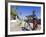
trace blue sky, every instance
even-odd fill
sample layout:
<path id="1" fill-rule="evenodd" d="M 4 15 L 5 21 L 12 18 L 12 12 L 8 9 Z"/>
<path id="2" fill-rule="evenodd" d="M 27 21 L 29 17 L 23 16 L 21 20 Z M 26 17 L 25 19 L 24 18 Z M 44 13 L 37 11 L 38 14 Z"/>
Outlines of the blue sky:
<path id="1" fill-rule="evenodd" d="M 41 7 L 33 6 L 12 6 L 10 7 L 16 10 L 17 13 L 18 11 L 18 15 L 22 17 L 29 16 L 27 15 L 32 15 L 32 11 L 34 10 L 37 17 L 41 17 Z"/>

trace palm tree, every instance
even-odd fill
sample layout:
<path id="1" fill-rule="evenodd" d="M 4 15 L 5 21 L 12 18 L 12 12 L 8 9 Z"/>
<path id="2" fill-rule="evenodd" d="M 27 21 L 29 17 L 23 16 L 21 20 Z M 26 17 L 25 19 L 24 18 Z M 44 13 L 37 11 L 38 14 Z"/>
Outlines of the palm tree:
<path id="1" fill-rule="evenodd" d="M 33 14 L 33 29 L 31 30 L 35 30 L 37 27 L 37 19 L 35 13 L 35 12 L 34 10 L 32 16 Z"/>
<path id="2" fill-rule="evenodd" d="M 11 16 L 12 18 L 10 19 L 16 19 L 16 14 L 17 16 L 16 11 L 14 8 L 11 8 Z"/>
<path id="3" fill-rule="evenodd" d="M 12 7 L 11 10 L 11 15 L 16 16 L 16 12 Z"/>

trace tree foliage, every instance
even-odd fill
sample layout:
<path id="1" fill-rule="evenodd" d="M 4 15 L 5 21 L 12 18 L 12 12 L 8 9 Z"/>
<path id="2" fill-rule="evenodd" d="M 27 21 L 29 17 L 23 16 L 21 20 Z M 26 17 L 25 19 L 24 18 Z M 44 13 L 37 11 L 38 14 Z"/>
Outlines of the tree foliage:
<path id="1" fill-rule="evenodd" d="M 16 9 L 15 11 L 12 7 L 11 10 L 11 14 L 12 16 L 16 16 L 17 14 L 16 13 Z"/>

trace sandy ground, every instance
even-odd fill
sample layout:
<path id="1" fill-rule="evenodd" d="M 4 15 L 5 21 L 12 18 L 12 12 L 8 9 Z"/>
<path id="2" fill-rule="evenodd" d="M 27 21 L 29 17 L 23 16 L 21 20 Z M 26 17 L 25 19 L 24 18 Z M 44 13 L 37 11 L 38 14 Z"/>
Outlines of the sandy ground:
<path id="1" fill-rule="evenodd" d="M 19 23 L 18 23 L 15 21 L 14 21 L 10 23 L 10 31 L 22 31 L 20 26 Z M 37 30 L 40 30 L 41 28 L 39 24 Z M 31 25 L 30 25 L 31 27 L 33 26 Z M 31 29 L 31 28 L 30 27 L 30 29 Z"/>
<path id="2" fill-rule="evenodd" d="M 19 25 L 18 24 L 17 22 L 16 24 L 16 20 L 15 22 L 11 22 L 10 25 L 10 31 L 21 31 L 21 29 Z"/>

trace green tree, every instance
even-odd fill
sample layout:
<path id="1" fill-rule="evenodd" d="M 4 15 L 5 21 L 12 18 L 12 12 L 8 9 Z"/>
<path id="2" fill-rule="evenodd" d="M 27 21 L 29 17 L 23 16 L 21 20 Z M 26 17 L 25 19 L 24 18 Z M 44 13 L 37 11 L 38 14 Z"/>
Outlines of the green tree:
<path id="1" fill-rule="evenodd" d="M 15 9 L 11 8 L 11 14 L 12 16 L 16 16 L 17 15 Z"/>

